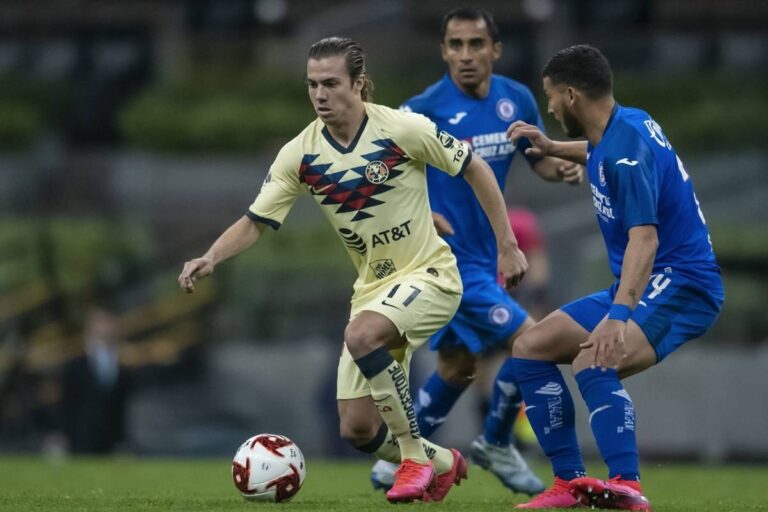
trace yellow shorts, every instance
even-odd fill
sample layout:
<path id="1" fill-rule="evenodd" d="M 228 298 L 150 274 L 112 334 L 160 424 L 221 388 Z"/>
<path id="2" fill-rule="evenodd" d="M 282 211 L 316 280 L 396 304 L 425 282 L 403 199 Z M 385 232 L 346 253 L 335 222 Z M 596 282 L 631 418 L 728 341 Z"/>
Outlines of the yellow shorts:
<path id="1" fill-rule="evenodd" d="M 457 310 L 461 299 L 461 294 L 447 292 L 416 275 L 411 274 L 405 277 L 369 300 L 353 305 L 350 320 L 363 311 L 372 311 L 382 314 L 394 323 L 401 335 L 405 335 L 407 343 L 403 348 L 391 351 L 394 358 L 400 362 L 407 374 L 413 352 L 424 343 L 438 330 L 451 320 Z M 352 399 L 371 395 L 368 383 L 344 344 L 339 363 L 337 378 L 337 399 Z"/>

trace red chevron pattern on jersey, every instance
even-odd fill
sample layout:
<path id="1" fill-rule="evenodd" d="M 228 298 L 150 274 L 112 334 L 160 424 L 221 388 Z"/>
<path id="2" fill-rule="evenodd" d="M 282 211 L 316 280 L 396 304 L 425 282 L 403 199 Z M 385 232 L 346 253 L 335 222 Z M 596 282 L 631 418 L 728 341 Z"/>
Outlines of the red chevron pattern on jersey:
<path id="1" fill-rule="evenodd" d="M 372 142 L 383 149 L 362 155 L 367 164 L 349 169 L 328 172 L 332 164 L 314 163 L 319 155 L 315 154 L 305 154 L 300 165 L 299 174 L 300 182 L 307 184 L 312 195 L 323 196 L 321 205 L 340 205 L 335 213 L 356 212 L 351 220 L 356 221 L 375 216 L 365 210 L 385 203 L 376 197 L 394 188 L 389 182 L 404 172 L 396 167 L 410 160 L 402 149 L 390 139 L 380 139 Z M 366 169 L 369 162 L 382 162 L 388 168 L 388 177 L 382 183 L 372 183 L 366 176 Z M 343 181 L 339 181 L 351 171 L 359 176 Z"/>

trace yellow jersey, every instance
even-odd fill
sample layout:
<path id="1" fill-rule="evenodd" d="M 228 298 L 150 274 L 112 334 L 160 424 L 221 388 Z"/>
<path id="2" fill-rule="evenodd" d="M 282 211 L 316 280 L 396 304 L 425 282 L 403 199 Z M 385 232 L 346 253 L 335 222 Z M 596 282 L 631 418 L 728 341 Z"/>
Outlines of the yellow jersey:
<path id="1" fill-rule="evenodd" d="M 424 277 L 445 291 L 461 294 L 462 287 L 454 256 L 434 228 L 428 198 L 425 167 L 427 163 L 454 176 L 463 172 L 473 156 L 467 144 L 436 128 L 435 124 L 424 116 L 365 102 L 366 115 L 353 141 L 346 148 L 335 140 L 319 117 L 281 149 L 272 165 L 259 193 L 247 213 L 251 220 L 279 228 L 299 194 L 310 194 L 320 206 L 345 246 L 359 274 L 354 286 L 353 302 L 378 291 L 402 276 L 415 272 L 424 273 Z"/>

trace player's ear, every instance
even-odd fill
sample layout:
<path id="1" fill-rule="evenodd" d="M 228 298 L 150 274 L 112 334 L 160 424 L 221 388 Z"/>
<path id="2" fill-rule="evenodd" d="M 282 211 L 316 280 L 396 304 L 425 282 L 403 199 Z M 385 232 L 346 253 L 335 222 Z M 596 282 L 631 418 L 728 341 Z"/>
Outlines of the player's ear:
<path id="1" fill-rule="evenodd" d="M 447 63 L 448 62 L 446 54 L 446 45 L 443 43 L 441 43 L 440 46 L 442 60 L 446 62 Z"/>
<path id="2" fill-rule="evenodd" d="M 492 44 L 492 57 L 493 61 L 497 60 L 501 57 L 502 53 L 502 45 L 501 41 L 499 41 Z"/>
<path id="3" fill-rule="evenodd" d="M 578 93 L 573 87 L 569 86 L 566 90 L 566 94 L 565 94 L 568 105 L 571 106 L 575 103 Z"/>
<path id="4" fill-rule="evenodd" d="M 365 83 L 365 75 L 361 74 L 361 75 L 357 76 L 354 81 L 352 85 L 353 87 L 353 92 L 360 94 L 362 91 L 364 87 Z"/>

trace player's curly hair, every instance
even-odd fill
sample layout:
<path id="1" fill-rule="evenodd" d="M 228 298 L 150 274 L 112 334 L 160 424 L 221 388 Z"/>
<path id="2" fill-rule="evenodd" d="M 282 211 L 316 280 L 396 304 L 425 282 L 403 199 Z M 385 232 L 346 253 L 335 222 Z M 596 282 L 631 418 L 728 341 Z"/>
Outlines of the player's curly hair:
<path id="1" fill-rule="evenodd" d="M 364 84 L 361 92 L 362 101 L 371 101 L 373 97 L 374 84 L 367 71 L 365 60 L 365 55 L 361 46 L 356 42 L 350 38 L 336 36 L 332 36 L 319 40 L 310 47 L 308 54 L 308 59 L 320 59 L 340 55 L 344 56 L 348 73 L 353 81 L 362 76 L 364 80 Z"/>
<path id="2" fill-rule="evenodd" d="M 542 76 L 547 77 L 555 84 L 567 84 L 581 90 L 590 98 L 597 99 L 604 97 L 612 93 L 613 79 L 611 68 L 607 58 L 596 48 L 589 45 L 584 44 L 567 47 L 557 52 L 548 62 L 543 69 Z"/>

